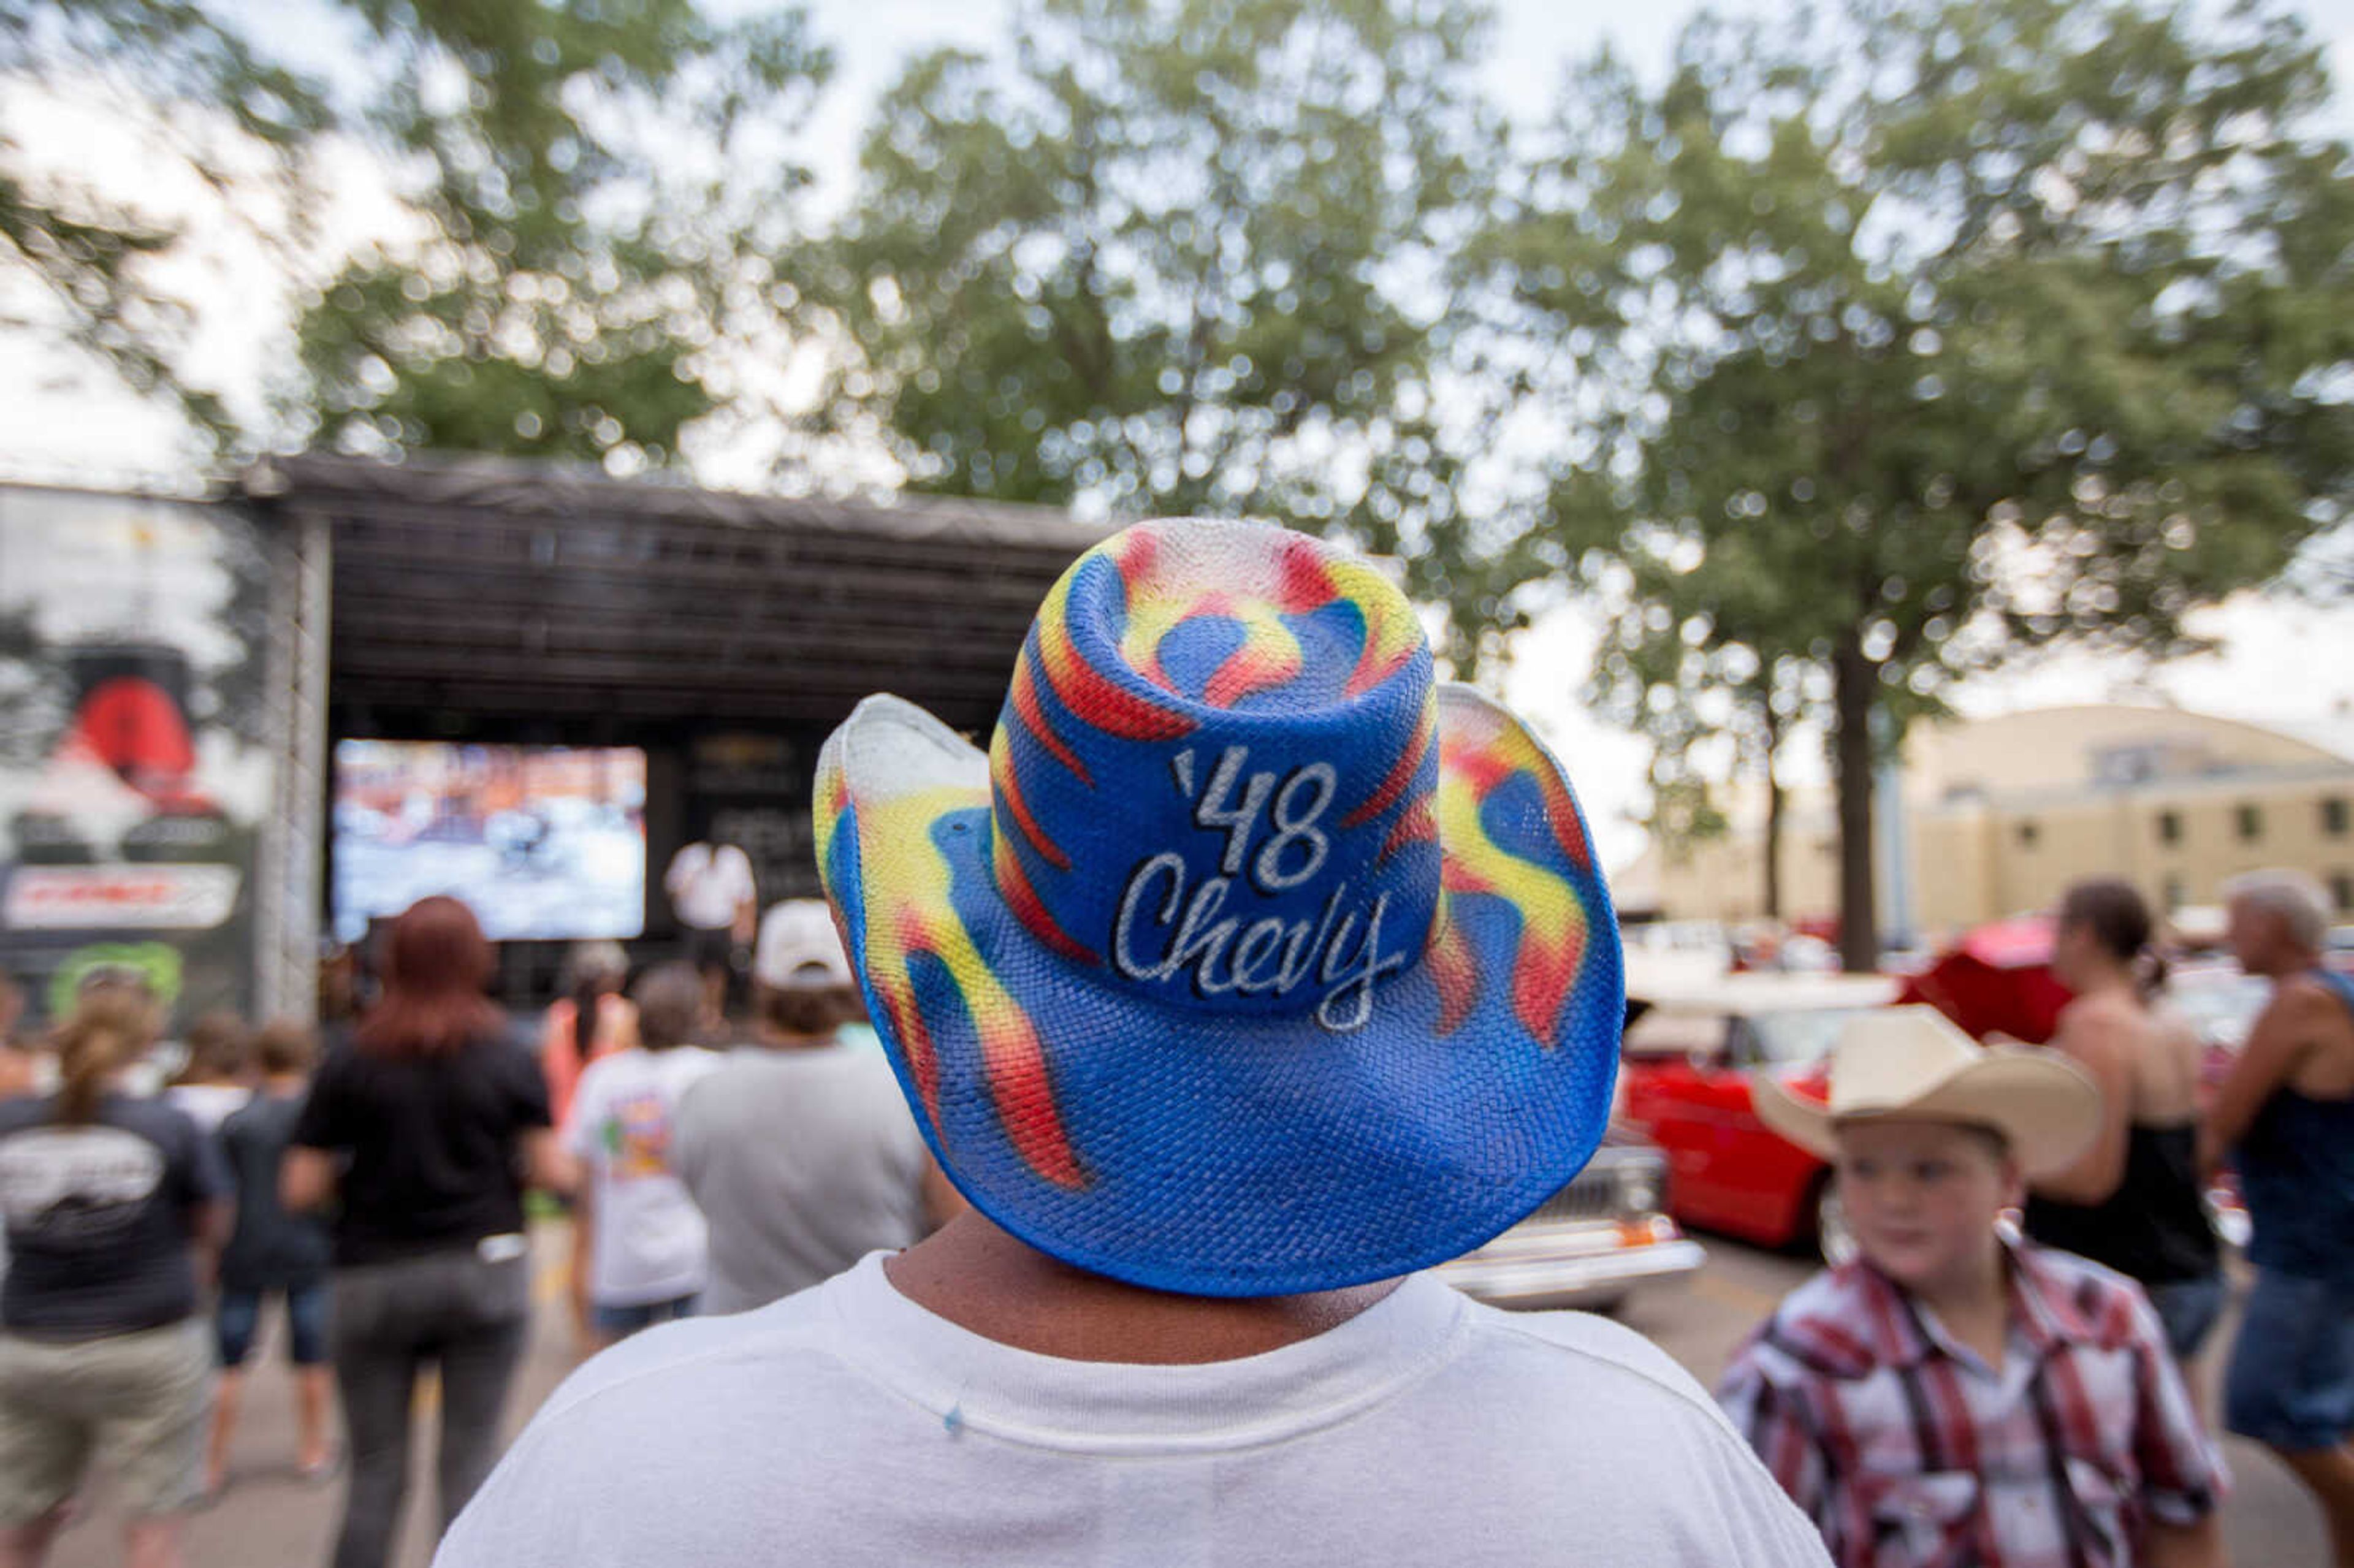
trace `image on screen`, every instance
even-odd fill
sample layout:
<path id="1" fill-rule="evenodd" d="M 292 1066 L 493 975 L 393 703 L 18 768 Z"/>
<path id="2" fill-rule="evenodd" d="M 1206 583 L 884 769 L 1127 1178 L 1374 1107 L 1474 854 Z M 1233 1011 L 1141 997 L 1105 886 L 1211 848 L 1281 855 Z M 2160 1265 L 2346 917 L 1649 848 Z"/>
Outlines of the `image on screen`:
<path id="1" fill-rule="evenodd" d="M 645 893 L 645 753 L 634 747 L 575 748 L 348 739 L 336 743 L 333 824 L 334 921 L 340 938 L 355 941 L 373 917 L 396 916 L 421 897 L 444 893 L 467 902 L 492 939 L 629 938 L 642 934 Z"/>

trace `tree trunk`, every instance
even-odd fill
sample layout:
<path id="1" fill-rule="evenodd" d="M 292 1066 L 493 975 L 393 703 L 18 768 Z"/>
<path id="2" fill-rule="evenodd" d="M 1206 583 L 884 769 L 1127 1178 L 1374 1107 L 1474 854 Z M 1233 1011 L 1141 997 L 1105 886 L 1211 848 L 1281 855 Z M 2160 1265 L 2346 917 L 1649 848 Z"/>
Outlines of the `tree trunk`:
<path id="1" fill-rule="evenodd" d="M 1770 696 L 1763 707 L 1763 739 L 1766 810 L 1764 842 L 1763 914 L 1767 920 L 1778 921 L 1783 914 L 1780 863 L 1785 797 L 1775 772 L 1781 730 L 1778 717 L 1770 707 Z"/>
<path id="2" fill-rule="evenodd" d="M 1861 652 L 1860 630 L 1842 641 L 1833 654 L 1838 809 L 1840 832 L 1840 952 L 1844 968 L 1854 974 L 1875 970 L 1879 956 L 1873 844 L 1874 769 L 1870 720 L 1877 700 L 1877 669 Z"/>

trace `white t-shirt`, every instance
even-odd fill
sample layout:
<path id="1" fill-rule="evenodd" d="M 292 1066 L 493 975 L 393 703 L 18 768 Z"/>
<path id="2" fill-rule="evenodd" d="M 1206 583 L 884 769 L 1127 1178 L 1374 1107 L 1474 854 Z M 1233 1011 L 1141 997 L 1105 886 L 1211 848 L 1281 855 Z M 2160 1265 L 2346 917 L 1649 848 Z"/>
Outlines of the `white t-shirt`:
<path id="1" fill-rule="evenodd" d="M 703 1308 L 720 1314 L 760 1307 L 843 1272 L 872 1251 L 900 1249 L 920 1239 L 928 1228 L 922 1187 L 930 1157 L 885 1056 L 878 1050 L 838 1042 L 831 1045 L 789 1049 L 745 1048 L 683 1098 L 677 1118 L 673 1164 L 708 1223 L 711 1267 Z"/>
<path id="2" fill-rule="evenodd" d="M 590 1298 L 603 1306 L 631 1306 L 669 1300 L 702 1290 L 708 1267 L 704 1219 L 675 1173 L 671 1149 L 675 1108 L 688 1086 L 721 1065 L 718 1054 L 698 1047 L 681 1046 L 662 1052 L 629 1049 L 592 1061 L 579 1078 L 564 1139 L 567 1150 L 583 1163 L 592 1196 L 594 1232 L 590 1276 Z"/>
<path id="3" fill-rule="evenodd" d="M 251 1101 L 255 1091 L 249 1086 L 212 1084 L 187 1084 L 169 1086 L 162 1093 L 165 1101 L 190 1117 L 205 1133 L 216 1132 L 227 1117 Z"/>
<path id="4" fill-rule="evenodd" d="M 1476 1305 L 1425 1275 L 1329 1332 L 1260 1356 L 1193 1367 L 1080 1362 L 1030 1354 L 969 1333 L 900 1297 L 875 1255 L 827 1284 L 753 1313 L 659 1327 L 591 1360 L 553 1395 L 442 1542 L 436 1568 L 957 1564 L 959 1568 L 1310 1568 L 1398 1564 L 1512 1568 L 1575 1563 L 1606 1568 L 1829 1568 L 1821 1541 L 1697 1384 L 1654 1346 L 1607 1320 L 1573 1312 L 1515 1316 Z"/>
<path id="5" fill-rule="evenodd" d="M 675 853 L 665 874 L 664 884 L 678 918 L 687 926 L 706 930 L 729 927 L 742 905 L 754 900 L 756 892 L 753 873 L 748 858 L 741 847 L 695 842 L 684 845 Z"/>

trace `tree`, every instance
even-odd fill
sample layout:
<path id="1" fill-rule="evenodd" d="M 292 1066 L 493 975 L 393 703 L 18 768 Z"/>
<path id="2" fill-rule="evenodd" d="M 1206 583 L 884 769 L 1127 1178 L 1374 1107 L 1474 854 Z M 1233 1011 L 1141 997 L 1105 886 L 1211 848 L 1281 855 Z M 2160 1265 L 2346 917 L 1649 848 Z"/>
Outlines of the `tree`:
<path id="1" fill-rule="evenodd" d="M 192 5 L 156 0 L 0 0 L 0 79 L 20 101 L 37 92 L 83 96 L 143 128 L 144 184 L 175 171 L 215 196 L 210 216 L 239 227 L 284 266 L 307 238 L 310 153 L 334 119 L 322 85 L 260 55 L 239 27 Z M 172 399 L 208 449 L 232 442 L 239 423 L 222 386 L 193 360 L 189 345 L 200 302 L 173 270 L 189 249 L 186 217 L 157 210 L 143 191 L 110 190 L 58 149 L 29 147 L 0 132 L 0 278 L 28 282 L 33 306 L 0 320 L 0 329 L 69 345 L 93 355 L 134 390 Z"/>
<path id="2" fill-rule="evenodd" d="M 1455 593 L 1444 562 L 1472 557 L 1459 492 L 1480 448 L 1474 430 L 1497 404 L 1446 376 L 1459 304 L 1446 264 L 1490 196 L 1503 132 L 1472 80 L 1485 22 L 1451 0 L 1034 0 L 1015 18 L 1010 61 L 945 50 L 917 59 L 883 100 L 864 147 L 860 192 L 838 239 L 829 295 L 863 356 L 845 379 L 846 409 L 874 413 L 917 489 L 1066 505 L 1108 514 L 1277 513 L 1422 559 L 1426 592 Z"/>
<path id="3" fill-rule="evenodd" d="M 1877 960 L 1871 791 L 1874 753 L 1959 680 L 2018 652 L 2062 641 L 2165 653 L 2191 647 L 2187 611 L 2277 574 L 2306 539 L 2338 521 L 2354 481 L 2354 320 L 2347 311 L 2354 189 L 2346 147 L 2311 130 L 2328 89 L 2321 57 L 2294 21 L 2243 5 L 2221 17 L 2057 0 L 1854 0 L 1835 13 L 1739 26 L 1702 18 L 1685 29 L 1670 79 L 1653 92 L 1605 55 L 1569 83 L 1554 150 L 1534 166 L 1511 213 L 1475 247 L 1473 264 L 1507 289 L 1522 331 L 1558 334 L 1578 357 L 1578 381 L 1551 396 L 1599 410 L 1593 440 L 1559 467 L 1551 513 L 1530 531 L 1591 581 L 1615 562 L 1637 581 L 1624 612 L 1700 625 L 1700 643 L 1797 661 L 1799 687 L 1827 711 L 1839 792 L 1843 958 L 1859 969 Z M 1744 618 L 1723 606 L 1758 584 L 1780 585 Z"/>
<path id="4" fill-rule="evenodd" d="M 1784 800 L 1776 771 L 1784 736 L 1801 706 L 1798 682 L 1805 662 L 1781 640 L 1795 602 L 1811 590 L 1804 577 L 1759 552 L 1772 538 L 1761 534 L 1712 553 L 1694 552 L 1670 535 L 1652 532 L 1620 539 L 1617 556 L 1587 576 L 1608 620 L 1587 691 L 1599 710 L 1651 741 L 1652 832 L 1670 850 L 1683 839 L 1721 836 L 1731 826 L 1714 802 L 1710 772 L 1694 756 L 1712 740 L 1730 739 L 1736 762 L 1753 770 L 1762 786 L 1766 803 L 1760 908 L 1769 919 L 1781 916 L 1780 850 Z"/>
<path id="5" fill-rule="evenodd" d="M 164 278 L 190 235 L 87 178 L 27 172 L 31 149 L 0 148 L 0 260 L 44 282 L 66 336 L 102 354 L 133 386 L 177 396 L 221 458 L 292 438 L 372 452 L 421 447 L 595 459 L 623 468 L 674 460 L 684 429 L 725 410 L 744 424 L 774 416 L 762 363 L 793 353 L 799 296 L 780 260 L 804 238 L 797 219 L 808 174 L 788 155 L 831 65 L 798 9 L 728 25 L 708 19 L 694 1 L 341 0 L 324 16 L 353 30 L 373 70 L 338 93 L 271 58 L 261 30 L 173 0 L 0 0 L 0 69 L 73 95 L 113 90 L 243 218 L 271 270 L 269 284 L 302 298 L 293 372 L 278 384 L 273 420 L 238 419 L 184 350 L 201 301 L 173 293 Z M 321 256 L 309 217 L 319 197 L 315 159 L 330 132 L 366 150 L 389 193 L 383 236 L 355 257 Z"/>
<path id="6" fill-rule="evenodd" d="M 775 417 L 775 408 L 752 396 L 759 355 L 788 356 L 800 298 L 781 261 L 801 238 L 797 204 L 810 175 L 787 155 L 832 65 L 798 9 L 725 26 L 705 18 L 694 0 L 644 0 L 627 5 L 411 0 L 405 5 L 360 5 L 387 69 L 370 118 L 380 135 L 424 173 L 410 199 L 424 232 L 418 242 L 355 257 L 305 313 L 300 333 L 306 404 L 324 441 L 359 450 L 425 448 L 590 459 L 625 469 L 675 459 L 684 429 L 730 402 L 737 417 Z"/>

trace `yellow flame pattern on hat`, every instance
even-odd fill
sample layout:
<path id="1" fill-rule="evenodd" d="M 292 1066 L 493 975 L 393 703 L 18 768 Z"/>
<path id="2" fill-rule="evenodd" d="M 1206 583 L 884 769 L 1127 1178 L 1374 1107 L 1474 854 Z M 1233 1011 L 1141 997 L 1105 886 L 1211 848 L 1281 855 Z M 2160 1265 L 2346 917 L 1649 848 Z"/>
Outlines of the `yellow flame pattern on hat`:
<path id="1" fill-rule="evenodd" d="M 938 1054 L 917 997 L 910 960 L 926 954 L 944 967 L 980 1039 L 982 1074 L 996 1114 L 1012 1145 L 1035 1173 L 1058 1186 L 1076 1189 L 1086 1184 L 1055 1099 L 1039 1035 L 1027 1013 L 1002 987 L 953 910 L 951 868 L 931 837 L 942 817 L 975 803 L 966 792 L 951 788 L 915 791 L 885 800 L 851 801 L 838 766 L 819 780 L 813 812 L 822 865 L 840 814 L 851 809 L 866 886 L 897 889 L 888 905 L 870 904 L 865 910 L 864 962 L 866 978 L 885 1010 L 936 1133 L 945 1143 L 949 1134 L 939 1115 Z"/>

